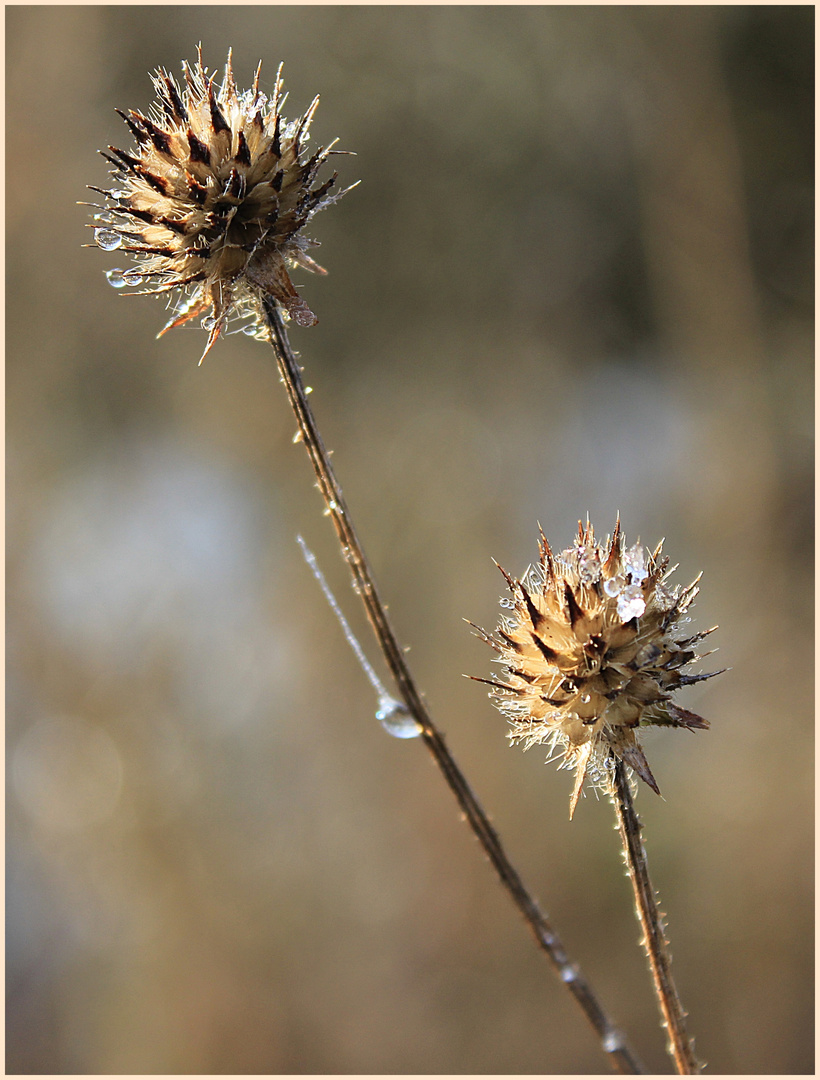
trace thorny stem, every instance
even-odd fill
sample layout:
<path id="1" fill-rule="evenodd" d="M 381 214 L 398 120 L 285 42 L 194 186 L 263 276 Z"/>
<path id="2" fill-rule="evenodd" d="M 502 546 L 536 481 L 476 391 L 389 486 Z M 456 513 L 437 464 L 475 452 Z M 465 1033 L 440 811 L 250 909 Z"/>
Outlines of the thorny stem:
<path id="1" fill-rule="evenodd" d="M 613 798 L 625 856 L 634 893 L 637 912 L 644 934 L 643 942 L 647 955 L 661 1012 L 669 1037 L 668 1051 L 673 1058 L 678 1074 L 700 1074 L 701 1068 L 695 1056 L 692 1041 L 686 1030 L 684 1011 L 671 974 L 671 959 L 662 918 L 648 872 L 647 858 L 641 835 L 642 824 L 635 811 L 626 766 L 622 760 L 617 759 L 614 768 Z"/>
<path id="2" fill-rule="evenodd" d="M 607 1016 L 577 965 L 571 962 L 558 936 L 528 891 L 505 853 L 499 837 L 447 747 L 443 736 L 434 724 L 416 686 L 378 594 L 373 576 L 353 527 L 348 510 L 306 397 L 301 372 L 290 345 L 281 312 L 273 299 L 265 297 L 263 303 L 278 366 L 304 442 L 345 558 L 350 568 L 356 592 L 360 595 L 381 650 L 406 708 L 422 729 L 421 737 L 437 763 L 472 829 L 493 865 L 502 883 L 534 934 L 537 944 L 546 954 L 596 1032 L 614 1070 L 620 1073 L 640 1073 L 644 1071 L 622 1034 Z"/>

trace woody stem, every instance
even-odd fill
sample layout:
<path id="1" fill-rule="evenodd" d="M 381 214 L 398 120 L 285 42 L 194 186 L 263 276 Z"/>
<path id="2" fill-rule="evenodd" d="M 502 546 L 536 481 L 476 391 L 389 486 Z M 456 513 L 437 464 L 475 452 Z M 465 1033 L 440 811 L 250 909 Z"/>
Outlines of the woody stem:
<path id="1" fill-rule="evenodd" d="M 355 589 L 361 598 L 377 641 L 404 705 L 421 728 L 421 737 L 444 776 L 469 824 L 495 869 L 501 882 L 530 928 L 538 945 L 547 956 L 597 1034 L 615 1072 L 640 1073 L 644 1071 L 621 1033 L 607 1016 L 577 965 L 571 962 L 557 934 L 524 885 L 517 871 L 509 860 L 498 835 L 452 756 L 440 731 L 435 726 L 407 665 L 403 651 L 388 619 L 368 563 L 353 526 L 348 509 L 306 397 L 300 369 L 291 348 L 281 312 L 274 300 L 266 296 L 263 303 L 272 345 L 276 354 L 279 371 L 344 556 L 349 566 Z"/>
<path id="2" fill-rule="evenodd" d="M 663 1021 L 669 1036 L 668 1052 L 673 1057 L 678 1074 L 699 1074 L 701 1070 L 695 1055 L 692 1041 L 686 1030 L 685 1014 L 671 974 L 671 961 L 663 920 L 649 876 L 647 858 L 641 834 L 642 826 L 634 807 L 626 766 L 622 760 L 616 759 L 614 767 L 613 802 L 615 806 L 624 853 L 634 894 L 637 914 L 643 931 L 643 940 Z"/>

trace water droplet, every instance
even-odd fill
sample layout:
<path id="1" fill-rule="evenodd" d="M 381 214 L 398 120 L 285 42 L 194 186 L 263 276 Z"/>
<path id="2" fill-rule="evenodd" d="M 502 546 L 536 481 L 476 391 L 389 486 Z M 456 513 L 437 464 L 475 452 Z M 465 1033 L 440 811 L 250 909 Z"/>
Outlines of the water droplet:
<path id="1" fill-rule="evenodd" d="M 593 549 L 587 549 L 580 552 L 578 563 L 578 571 L 581 582 L 587 584 L 592 584 L 598 579 L 600 571 L 600 563 L 597 552 Z"/>
<path id="2" fill-rule="evenodd" d="M 213 315 L 205 315 L 201 321 L 201 326 L 203 330 L 210 331 L 216 326 L 217 320 Z"/>
<path id="3" fill-rule="evenodd" d="M 603 585 L 604 592 L 611 597 L 618 596 L 625 584 L 625 578 L 619 574 L 612 577 L 605 579 Z"/>
<path id="4" fill-rule="evenodd" d="M 110 285 L 115 288 L 123 288 L 126 284 L 125 276 L 121 269 L 113 269 L 108 271 L 107 271 L 105 275 Z"/>
<path id="5" fill-rule="evenodd" d="M 644 549 L 638 544 L 636 544 L 627 551 L 625 558 L 625 569 L 627 574 L 631 574 L 633 584 L 641 582 L 646 578 L 647 574 Z"/>
<path id="6" fill-rule="evenodd" d="M 642 591 L 639 585 L 630 585 L 623 590 L 618 599 L 617 604 L 618 616 L 626 622 L 633 618 L 640 617 L 644 613 L 646 606 Z"/>
<path id="7" fill-rule="evenodd" d="M 560 975 L 561 979 L 566 983 L 570 983 L 576 980 L 577 974 L 577 970 L 573 964 L 566 964 L 561 968 Z"/>
<path id="8" fill-rule="evenodd" d="M 394 737 L 401 739 L 408 739 L 418 737 L 422 732 L 422 728 L 410 714 L 405 706 L 388 695 L 380 697 L 376 717 L 380 722 L 387 733 Z"/>
<path id="9" fill-rule="evenodd" d="M 613 1031 L 609 1031 L 604 1036 L 602 1040 L 602 1047 L 606 1053 L 612 1053 L 623 1049 L 623 1042 L 620 1033 Z"/>
<path id="10" fill-rule="evenodd" d="M 515 608 L 515 601 L 509 598 L 502 598 L 500 601 L 500 607 L 504 609 L 510 610 Z"/>
<path id="11" fill-rule="evenodd" d="M 123 238 L 120 234 L 112 230 L 103 228 L 97 228 L 94 233 L 95 241 L 100 248 L 107 251 L 115 250 L 121 246 Z"/>
<path id="12" fill-rule="evenodd" d="M 134 269 L 126 271 L 123 275 L 123 279 L 126 285 L 130 287 L 137 287 L 143 283 L 143 275 Z"/>

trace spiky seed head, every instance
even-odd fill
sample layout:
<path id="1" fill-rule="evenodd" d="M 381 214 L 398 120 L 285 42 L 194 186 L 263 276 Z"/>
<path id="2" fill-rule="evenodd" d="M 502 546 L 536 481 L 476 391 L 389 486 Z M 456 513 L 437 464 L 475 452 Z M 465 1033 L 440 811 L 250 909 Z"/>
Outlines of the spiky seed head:
<path id="1" fill-rule="evenodd" d="M 491 697 L 511 723 L 511 743 L 546 744 L 561 758 L 560 767 L 575 769 L 575 782 L 570 804 L 571 818 L 585 781 L 609 789 L 614 760 L 620 758 L 659 795 L 659 791 L 639 741 L 640 728 L 652 725 L 698 729 L 708 728 L 708 721 L 671 700 L 678 688 L 716 675 L 687 673 L 691 665 L 704 658 L 696 654 L 697 643 L 716 628 L 691 634 L 685 614 L 698 592 L 698 579 L 686 588 L 668 586 L 668 559 L 661 556 L 661 544 L 651 553 L 638 544 L 628 547 L 619 523 L 603 545 L 597 542 L 590 523 L 580 527 L 574 546 L 554 556 L 542 532 L 539 563 L 518 580 L 502 571 L 513 598 L 501 602 L 510 614 L 504 615 L 494 635 L 478 632 L 497 652 L 496 660 L 506 668 L 505 680 L 481 680 L 493 686 Z"/>
<path id="2" fill-rule="evenodd" d="M 292 320 L 305 327 L 318 321 L 289 278 L 288 265 L 326 273 L 306 252 L 318 242 L 303 235 L 302 228 L 320 210 L 338 200 L 346 191 L 330 194 L 337 174 L 314 186 L 318 171 L 333 150 L 333 143 L 308 156 L 305 147 L 318 96 L 299 119 L 288 123 L 279 111 L 283 102 L 280 65 L 271 98 L 259 91 L 260 63 L 250 90 L 241 92 L 236 87 L 229 53 L 221 88 L 215 89 L 215 76 L 207 74 L 199 48 L 195 65 L 183 64 L 184 85 L 180 88 L 170 74 L 160 69 L 153 78 L 157 99 L 147 116 L 136 110 L 120 113 L 137 145 L 129 152 L 112 147 L 102 154 L 111 163 L 114 186 L 108 191 L 92 187 L 108 200 L 94 217 L 95 242 L 103 250 L 121 249 L 133 257 L 135 265 L 129 270 L 108 271 L 109 280 L 116 286 L 143 286 L 137 293 L 170 294 L 175 315 L 160 333 L 200 316 L 208 335 L 205 357 L 232 315 L 251 316 L 250 328 L 259 325 L 262 295 L 272 296 Z"/>

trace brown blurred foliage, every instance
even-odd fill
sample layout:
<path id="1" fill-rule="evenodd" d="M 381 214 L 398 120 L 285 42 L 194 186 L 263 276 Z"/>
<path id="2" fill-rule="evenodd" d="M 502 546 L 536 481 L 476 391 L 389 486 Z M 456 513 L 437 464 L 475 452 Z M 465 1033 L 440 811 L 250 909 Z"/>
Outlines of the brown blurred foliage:
<path id="1" fill-rule="evenodd" d="M 665 800 L 639 792 L 652 870 L 667 914 L 678 982 L 700 1053 L 714 1073 L 802 1073 L 813 1071 L 812 378 L 813 9 L 809 7 L 27 7 L 7 8 L 8 854 L 8 1072 L 66 1073 L 574 1073 L 606 1070 L 601 1051 L 499 888 L 419 742 L 390 740 L 374 719 L 375 701 L 293 540 L 302 531 L 375 659 L 266 347 L 237 335 L 221 342 L 199 369 L 204 333 L 185 329 L 154 340 L 166 314 L 155 299 L 124 299 L 104 281 L 118 255 L 86 250 L 85 184 L 105 185 L 107 169 L 95 150 L 130 141 L 113 108 L 145 108 L 152 99 L 148 71 L 192 57 L 199 40 L 212 69 L 233 45 L 236 76 L 246 83 L 260 57 L 268 92 L 281 58 L 293 116 L 320 92 L 314 144 L 341 137 L 340 179 L 364 183 L 313 225 L 327 279 L 296 275 L 320 325 L 294 334 L 326 440 L 391 613 L 434 714 L 531 888 L 651 1071 L 669 1071 L 608 804 L 587 797 L 568 823 L 569 776 L 506 747 L 504 722 L 465 673 L 487 674 L 490 657 L 461 620 L 492 626 L 503 585 L 489 557 L 518 574 L 536 554 L 537 520 L 559 550 L 587 512 L 601 534 L 620 516 L 631 540 L 665 541 L 682 583 L 705 571 L 693 617 L 701 629 L 717 621 L 721 678 L 686 691 L 681 702 L 712 720 L 711 731 L 658 733 L 646 743 Z"/>

